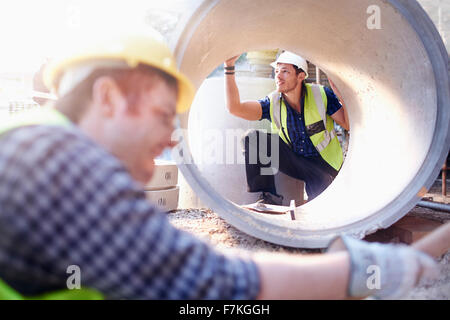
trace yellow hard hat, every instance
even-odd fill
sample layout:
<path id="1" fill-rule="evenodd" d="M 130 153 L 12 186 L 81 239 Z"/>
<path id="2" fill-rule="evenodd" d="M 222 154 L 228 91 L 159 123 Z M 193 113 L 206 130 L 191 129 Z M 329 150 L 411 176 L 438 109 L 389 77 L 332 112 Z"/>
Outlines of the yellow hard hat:
<path id="1" fill-rule="evenodd" d="M 131 68 L 135 67 L 140 63 L 157 68 L 175 78 L 178 84 L 178 96 L 176 109 L 177 113 L 183 113 L 189 109 L 193 100 L 195 91 L 193 86 L 186 76 L 178 71 L 174 57 L 167 45 L 158 37 L 153 34 L 127 34 L 115 35 L 108 37 L 103 36 L 84 39 L 81 44 L 72 43 L 69 49 L 69 52 L 51 61 L 46 68 L 43 75 L 44 82 L 49 89 L 58 93 L 59 80 L 66 70 L 70 69 L 89 61 L 106 59 L 111 60 L 117 59 L 123 61 Z"/>

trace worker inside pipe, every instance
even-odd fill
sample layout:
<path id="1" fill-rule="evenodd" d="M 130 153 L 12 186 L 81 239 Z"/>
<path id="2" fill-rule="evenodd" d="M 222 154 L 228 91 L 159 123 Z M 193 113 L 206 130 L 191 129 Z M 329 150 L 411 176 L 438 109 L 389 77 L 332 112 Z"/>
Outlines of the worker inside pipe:
<path id="1" fill-rule="evenodd" d="M 249 130 L 245 135 L 243 141 L 245 153 L 246 172 L 248 192 L 262 192 L 257 203 L 264 204 L 281 205 L 284 197 L 277 193 L 273 175 L 279 170 L 287 175 L 305 182 L 308 201 L 312 200 L 330 185 L 338 173 L 343 163 L 343 153 L 334 128 L 335 122 L 349 132 L 349 124 L 347 112 L 339 91 L 331 80 L 329 80 L 332 90 L 318 84 L 311 84 L 304 82 L 308 77 L 308 66 L 306 60 L 300 56 L 288 51 L 283 51 L 271 65 L 274 69 L 275 75 L 276 90 L 260 100 L 241 101 L 235 77 L 235 63 L 239 56 L 228 59 L 224 64 L 226 99 L 226 104 L 230 113 L 241 118 L 252 121 L 266 119 L 271 122 L 271 132 L 265 132 L 261 130 Z M 269 157 L 270 162 L 263 159 Z"/>

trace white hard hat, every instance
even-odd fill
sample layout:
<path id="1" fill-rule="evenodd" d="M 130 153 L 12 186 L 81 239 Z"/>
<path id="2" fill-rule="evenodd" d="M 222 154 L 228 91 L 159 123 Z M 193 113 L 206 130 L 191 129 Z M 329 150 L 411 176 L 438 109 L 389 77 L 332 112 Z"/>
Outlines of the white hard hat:
<path id="1" fill-rule="evenodd" d="M 276 61 L 272 62 L 271 65 L 274 69 L 275 67 L 276 69 L 277 63 L 285 63 L 294 65 L 299 68 L 300 68 L 304 71 L 306 75 L 305 79 L 308 78 L 308 65 L 305 59 L 293 53 L 288 51 L 285 51 L 281 54 L 280 54 Z"/>

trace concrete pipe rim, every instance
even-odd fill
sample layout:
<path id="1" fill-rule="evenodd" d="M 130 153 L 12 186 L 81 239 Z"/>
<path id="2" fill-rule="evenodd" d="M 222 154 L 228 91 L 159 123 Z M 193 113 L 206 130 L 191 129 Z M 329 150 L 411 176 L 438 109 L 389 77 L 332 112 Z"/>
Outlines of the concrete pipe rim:
<path id="1" fill-rule="evenodd" d="M 303 230 L 296 228 L 288 228 L 284 225 L 252 215 L 217 193 L 202 176 L 196 165 L 177 161 L 178 167 L 189 184 L 201 200 L 229 223 L 238 229 L 250 235 L 272 243 L 291 247 L 314 248 L 322 248 L 327 247 L 330 241 L 337 236 L 344 233 L 359 238 L 391 225 L 401 218 L 419 202 L 423 194 L 433 183 L 449 150 L 450 144 L 450 133 L 449 129 L 450 119 L 450 90 L 448 70 L 448 57 L 445 47 L 439 34 L 431 20 L 422 8 L 416 1 L 404 0 L 388 0 L 387 2 L 400 12 L 415 32 L 422 43 L 431 62 L 435 81 L 436 81 L 437 111 L 436 123 L 432 138 L 431 146 L 421 167 L 406 188 L 392 201 L 384 207 L 371 215 L 360 220 L 340 227 L 318 230 Z M 186 46 L 199 23 L 220 1 L 203 1 L 194 11 L 189 18 L 189 23 L 178 32 L 177 47 L 177 57 L 178 63 L 182 60 Z M 178 148 L 174 149 L 174 154 L 191 156 L 185 141 L 181 141 Z"/>

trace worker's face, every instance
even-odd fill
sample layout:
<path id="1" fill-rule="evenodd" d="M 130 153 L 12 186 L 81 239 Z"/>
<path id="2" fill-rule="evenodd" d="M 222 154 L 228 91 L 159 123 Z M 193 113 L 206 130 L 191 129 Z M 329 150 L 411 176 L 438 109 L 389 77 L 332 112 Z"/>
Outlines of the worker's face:
<path id="1" fill-rule="evenodd" d="M 154 170 L 154 158 L 161 154 L 166 147 L 172 147 L 171 136 L 174 129 L 174 120 L 176 113 L 176 109 L 177 93 L 175 88 L 169 86 L 164 80 L 154 82 L 151 88 L 142 91 L 132 107 L 130 106 L 125 97 L 118 95 L 113 103 L 116 111 L 113 116 L 109 118 L 107 133 L 107 143 L 110 151 L 118 157 L 125 165 L 131 174 L 135 179 L 143 184 L 147 183 L 150 179 Z"/>
<path id="2" fill-rule="evenodd" d="M 297 76 L 295 69 L 292 64 L 278 63 L 275 69 L 275 79 L 278 92 L 283 93 L 288 93 L 292 91 L 299 86 L 300 86 L 305 77 L 305 72 L 300 72 Z"/>

